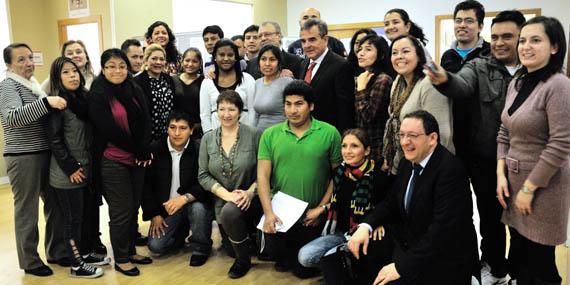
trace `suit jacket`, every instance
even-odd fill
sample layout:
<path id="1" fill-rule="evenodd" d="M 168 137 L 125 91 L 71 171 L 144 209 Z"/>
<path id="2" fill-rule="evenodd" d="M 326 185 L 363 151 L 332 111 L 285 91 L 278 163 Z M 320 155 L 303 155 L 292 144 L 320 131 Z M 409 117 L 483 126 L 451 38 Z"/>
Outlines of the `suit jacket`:
<path id="1" fill-rule="evenodd" d="M 337 128 L 341 134 L 345 129 L 354 128 L 354 78 L 351 70 L 346 60 L 340 56 L 329 50 L 320 65 L 313 77 L 310 85 L 313 87 L 315 95 L 314 108 L 312 115 L 317 119 L 331 124 Z M 305 59 L 302 64 L 302 70 L 300 73 L 300 79 L 304 78 L 310 63 L 309 59 Z"/>
<path id="2" fill-rule="evenodd" d="M 472 219 L 472 201 L 468 177 L 460 160 L 456 158 L 444 147 L 438 144 L 422 173 L 416 180 L 408 211 L 404 210 L 404 197 L 412 171 L 412 164 L 405 159 L 400 163 L 397 177 L 391 192 L 364 221 L 375 228 L 383 223 L 391 233 L 396 243 L 393 259 L 398 272 L 402 277 L 402 284 L 469 284 L 473 267 L 477 262 L 478 255 L 476 237 Z"/>
<path id="3" fill-rule="evenodd" d="M 301 66 L 302 58 L 294 54 L 287 53 L 283 50 L 281 50 L 282 63 L 281 64 L 282 68 L 290 70 L 293 74 L 295 79 L 300 79 L 299 74 L 301 70 Z M 247 62 L 247 67 L 246 72 L 248 73 L 256 79 L 260 79 L 263 75 L 259 68 L 259 57 L 256 57 Z"/>
<path id="4" fill-rule="evenodd" d="M 165 217 L 169 216 L 162 204 L 170 199 L 170 193 L 172 173 L 172 158 L 168 147 L 166 137 L 154 142 L 151 147 L 152 152 L 154 156 L 152 164 L 145 174 L 145 185 L 141 204 L 143 211 L 143 220 L 149 220 L 158 215 Z M 180 179 L 180 186 L 176 193 L 182 195 L 189 193 L 195 197 L 197 201 L 204 203 L 213 205 L 213 200 L 210 192 L 205 191 L 200 185 L 197 178 L 198 172 L 198 151 L 199 147 L 197 142 L 190 140 L 180 159 L 179 171 Z"/>

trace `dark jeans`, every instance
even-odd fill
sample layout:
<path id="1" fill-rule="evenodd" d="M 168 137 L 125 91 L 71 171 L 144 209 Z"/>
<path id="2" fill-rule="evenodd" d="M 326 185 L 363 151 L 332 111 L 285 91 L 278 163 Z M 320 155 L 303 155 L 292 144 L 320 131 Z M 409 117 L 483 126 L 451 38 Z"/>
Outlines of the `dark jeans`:
<path id="1" fill-rule="evenodd" d="M 144 168 L 136 166 L 129 166 L 104 158 L 103 157 L 101 165 L 101 172 L 104 196 L 108 204 L 110 222 L 109 222 L 111 242 L 116 263 L 125 263 L 129 262 L 129 256 L 136 254 L 135 242 L 134 238 L 137 231 L 137 215 L 141 200 L 142 191 L 144 180 Z"/>
<path id="2" fill-rule="evenodd" d="M 83 196 L 83 216 L 81 228 L 81 234 L 82 238 L 80 246 L 80 253 L 84 255 L 88 254 L 94 251 L 95 247 L 100 241 L 100 225 L 99 227 L 100 219 L 100 213 L 101 195 L 89 189 L 86 189 Z"/>
<path id="3" fill-rule="evenodd" d="M 496 160 L 471 159 L 467 162 L 467 166 L 475 195 L 480 219 L 481 249 L 482 253 L 481 260 L 486 262 L 490 265 L 492 275 L 499 277 L 504 277 L 507 273 L 507 263 L 505 258 L 506 238 L 506 230 L 505 226 L 501 221 L 502 209 L 496 197 L 496 184 L 497 180 L 496 171 Z"/>
<path id="4" fill-rule="evenodd" d="M 83 211 L 83 197 L 85 188 L 71 189 L 62 189 L 54 188 L 58 201 L 58 203 L 63 215 L 63 232 L 64 242 L 68 250 L 68 255 L 71 260 L 76 260 L 74 250 L 78 250 L 81 240 L 81 227 Z M 75 246 L 72 247 L 71 240 L 73 240 Z"/>
<path id="5" fill-rule="evenodd" d="M 224 229 L 227 234 L 230 241 L 237 242 L 241 242 L 253 232 L 255 232 L 256 223 L 258 222 L 262 214 L 261 204 L 258 196 L 255 196 L 251 202 L 250 206 L 246 211 L 242 211 L 237 205 L 231 202 L 226 202 L 223 207 L 220 213 L 220 219 Z"/>
<path id="6" fill-rule="evenodd" d="M 561 280 L 555 262 L 555 247 L 536 243 L 519 234 L 515 228 L 509 227 L 510 237 L 510 246 L 508 260 L 509 273 L 511 277 L 517 280 L 517 285 L 544 284 L 560 284 Z"/>
<path id="7" fill-rule="evenodd" d="M 174 246 L 176 238 L 174 235 L 185 217 L 189 221 L 192 232 L 190 239 L 190 245 L 195 255 L 209 255 L 211 251 L 212 245 L 211 232 L 212 234 L 212 224 L 214 213 L 213 206 L 209 204 L 204 204 L 198 201 L 186 205 L 180 210 L 164 219 L 168 227 L 166 228 L 165 235 L 157 238 L 155 238 L 149 235 L 148 240 L 148 246 L 150 251 L 161 254 L 166 252 Z"/>

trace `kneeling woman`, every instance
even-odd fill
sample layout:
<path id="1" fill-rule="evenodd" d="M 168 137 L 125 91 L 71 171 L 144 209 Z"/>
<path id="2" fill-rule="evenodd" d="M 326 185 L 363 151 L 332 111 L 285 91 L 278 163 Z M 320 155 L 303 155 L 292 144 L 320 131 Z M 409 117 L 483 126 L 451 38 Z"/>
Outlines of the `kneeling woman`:
<path id="1" fill-rule="evenodd" d="M 372 211 L 375 205 L 385 197 L 392 183 L 391 176 L 383 175 L 380 171 L 380 166 L 373 160 L 369 158 L 371 151 L 368 139 L 364 131 L 360 129 L 349 129 L 343 133 L 341 154 L 344 162 L 336 169 L 333 179 L 333 192 L 328 209 L 327 221 L 323 230 L 323 235 L 302 247 L 298 254 L 299 262 L 306 267 L 318 267 L 323 257 L 336 252 L 338 246 L 347 242 L 347 237 L 355 231 L 368 213 Z M 372 232 L 375 241 L 374 256 L 379 257 L 373 259 L 371 254 L 365 259 L 359 261 L 363 266 L 359 269 L 362 283 L 370 284 L 378 270 L 390 261 L 393 246 L 392 239 L 385 237 L 385 230 L 381 227 Z M 328 268 L 323 268 L 326 274 Z M 371 270 L 363 270 L 368 267 Z"/>
<path id="2" fill-rule="evenodd" d="M 108 264 L 108 259 L 93 260 L 96 256 L 91 256 L 86 260 L 80 255 L 79 250 L 83 209 L 83 196 L 87 189 L 88 178 L 91 180 L 89 152 L 91 141 L 91 133 L 87 123 L 88 119 L 87 100 L 87 91 L 85 87 L 85 80 L 78 67 L 71 59 L 64 57 L 58 57 L 51 66 L 50 77 L 50 95 L 63 97 L 67 102 L 68 108 L 51 113 L 47 130 L 52 155 L 51 157 L 49 183 L 54 189 L 64 217 L 63 231 L 71 262 L 71 277 L 95 278 L 103 275 L 103 269 L 94 267 L 93 264 L 101 265 Z"/>

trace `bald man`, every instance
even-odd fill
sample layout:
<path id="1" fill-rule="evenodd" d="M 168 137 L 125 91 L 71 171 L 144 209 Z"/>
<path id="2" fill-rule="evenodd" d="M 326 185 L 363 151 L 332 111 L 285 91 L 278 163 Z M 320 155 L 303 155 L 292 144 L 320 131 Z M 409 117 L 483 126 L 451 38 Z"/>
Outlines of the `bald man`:
<path id="1" fill-rule="evenodd" d="M 329 35 L 328 38 L 328 48 L 337 54 L 343 57 L 347 56 L 346 50 L 342 42 L 336 38 Z M 315 8 L 306 8 L 301 12 L 299 22 L 300 27 L 303 27 L 304 22 L 310 19 L 321 19 L 320 12 Z M 287 52 L 298 55 L 299 56 L 304 57 L 304 53 L 302 47 L 300 38 L 288 46 Z"/>

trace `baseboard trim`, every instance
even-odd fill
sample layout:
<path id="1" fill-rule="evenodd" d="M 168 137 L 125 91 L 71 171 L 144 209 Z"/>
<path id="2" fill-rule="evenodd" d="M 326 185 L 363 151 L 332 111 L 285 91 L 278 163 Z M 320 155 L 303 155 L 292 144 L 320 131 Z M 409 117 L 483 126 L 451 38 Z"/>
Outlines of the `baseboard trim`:
<path id="1" fill-rule="evenodd" d="M 9 180 L 8 176 L 3 176 L 1 177 L 0 178 L 0 185 L 2 185 L 9 184 Z"/>

